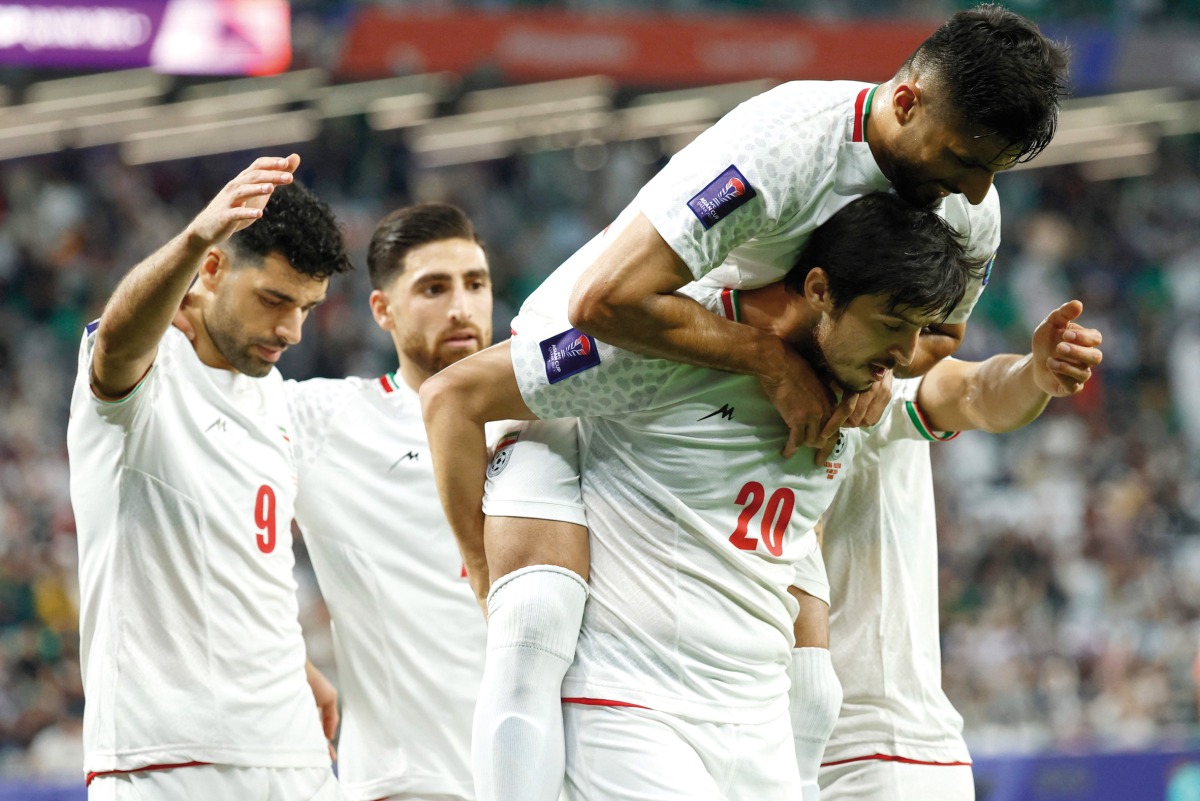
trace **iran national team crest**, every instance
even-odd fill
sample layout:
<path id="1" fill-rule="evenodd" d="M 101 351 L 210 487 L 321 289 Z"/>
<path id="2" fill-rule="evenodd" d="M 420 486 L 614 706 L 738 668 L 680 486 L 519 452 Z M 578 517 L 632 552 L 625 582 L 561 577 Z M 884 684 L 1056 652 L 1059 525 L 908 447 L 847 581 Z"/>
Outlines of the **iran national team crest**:
<path id="1" fill-rule="evenodd" d="M 832 480 L 837 476 L 843 466 L 840 460 L 845 453 L 847 448 L 847 438 L 844 431 L 839 431 L 836 443 L 833 450 L 825 461 L 824 465 L 827 479 Z"/>
<path id="2" fill-rule="evenodd" d="M 686 203 L 707 230 L 756 196 L 757 192 L 735 165 L 731 165 Z"/>
<path id="3" fill-rule="evenodd" d="M 507 434 L 497 443 L 495 453 L 487 469 L 486 474 L 488 478 L 495 478 L 502 472 L 507 465 L 511 457 L 512 447 L 519 440 L 520 432 L 515 431 Z"/>
<path id="4" fill-rule="evenodd" d="M 564 332 L 544 340 L 539 344 L 545 363 L 548 382 L 552 384 L 600 364 L 601 359 L 594 338 L 572 328 Z"/>

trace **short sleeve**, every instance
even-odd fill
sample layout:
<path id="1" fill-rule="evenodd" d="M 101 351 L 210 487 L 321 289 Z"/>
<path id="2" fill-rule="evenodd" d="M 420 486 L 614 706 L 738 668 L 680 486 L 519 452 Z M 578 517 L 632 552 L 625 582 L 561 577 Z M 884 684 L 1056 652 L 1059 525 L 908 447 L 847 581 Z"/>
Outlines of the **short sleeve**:
<path id="1" fill-rule="evenodd" d="M 171 361 L 171 350 L 177 343 L 172 340 L 172 331 L 182 335 L 171 328 L 160 343 L 154 362 L 138 383 L 120 399 L 106 399 L 97 395 L 91 383 L 92 369 L 99 320 L 89 323 L 85 329 L 78 356 L 75 397 L 83 402 L 88 410 L 107 422 L 127 427 L 135 420 L 142 408 L 148 406 L 148 401 L 155 393 L 155 388 L 164 369 L 162 365 Z"/>
<path id="2" fill-rule="evenodd" d="M 783 228 L 809 205 L 818 202 L 836 163 L 838 136 L 832 134 L 835 104 L 845 105 L 845 94 L 821 94 L 815 98 L 829 107 L 798 102 L 808 96 L 790 84 L 755 97 L 734 109 L 676 155 L 661 172 L 648 182 L 633 203 L 699 280 L 726 260 L 731 251 L 751 240 L 768 237 Z"/>
<path id="3" fill-rule="evenodd" d="M 531 324 L 510 340 L 510 352 L 515 376 L 525 404 L 538 418 L 545 420 L 572 417 L 606 417 L 646 410 L 658 402 L 660 391 L 680 370 L 680 363 L 640 355 L 602 342 L 573 328 L 544 327 L 555 323 L 548 321 L 540 328 Z M 690 285 L 681 290 L 709 310 L 737 320 L 737 290 Z"/>
<path id="4" fill-rule="evenodd" d="M 893 394 L 891 403 L 871 436 L 884 443 L 899 440 L 911 440 L 937 442 L 948 441 L 957 437 L 960 432 L 951 432 L 937 431 L 930 425 L 919 407 L 918 394 L 922 378 L 895 379 L 893 383 Z"/>

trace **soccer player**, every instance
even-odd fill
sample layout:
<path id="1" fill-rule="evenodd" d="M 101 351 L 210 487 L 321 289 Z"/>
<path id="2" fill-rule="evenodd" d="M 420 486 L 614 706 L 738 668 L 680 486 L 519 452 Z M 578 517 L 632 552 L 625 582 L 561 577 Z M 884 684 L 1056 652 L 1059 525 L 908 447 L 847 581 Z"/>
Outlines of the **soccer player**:
<path id="1" fill-rule="evenodd" d="M 186 229 L 124 276 L 97 322 L 88 326 L 82 343 L 68 429 L 72 500 L 77 519 L 80 559 L 82 663 L 86 697 L 84 735 L 90 799 L 252 798 L 285 801 L 340 798 L 306 671 L 305 651 L 297 616 L 290 527 L 297 483 L 283 383 L 274 365 L 287 347 L 299 342 L 306 315 L 324 298 L 329 275 L 352 269 L 329 207 L 292 181 L 300 157 L 260 158 L 230 181 Z M 194 343 L 170 324 L 187 295 L 182 311 L 197 335 Z M 332 736 L 333 712 L 326 697 L 328 736 Z"/>
<path id="2" fill-rule="evenodd" d="M 601 400 L 610 411 L 582 422 L 584 496 L 592 538 L 591 593 L 576 656 L 562 689 L 566 704 L 568 796 L 579 798 L 796 798 L 802 789 L 791 736 L 813 722 L 787 713 L 792 621 L 796 611 L 822 606 L 828 595 L 809 528 L 840 482 L 865 434 L 859 430 L 845 431 L 830 461 L 814 468 L 809 451 L 784 460 L 775 454 L 786 438 L 785 429 L 751 379 L 662 361 L 619 356 L 627 384 L 651 387 L 647 396 L 634 401 L 615 383 Z M 783 335 L 846 389 L 859 391 L 878 379 L 874 365 L 910 363 L 921 327 L 936 316 L 922 306 L 930 297 L 917 294 L 948 274 L 935 246 L 915 220 L 921 214 L 892 196 L 878 195 L 860 200 L 835 215 L 815 236 L 796 270 L 780 285 L 744 292 L 690 289 L 707 306 Z M 1054 377 L 1044 363 L 1054 344 L 1049 333 L 1039 351 L 1041 370 L 1001 371 L 1000 381 L 981 382 L 988 409 L 1001 408 L 1004 424 L 1026 420 L 1044 407 Z M 519 453 L 492 462 L 490 494 L 522 498 Z M 908 415 L 891 415 L 876 432 L 887 439 L 922 435 Z M 929 401 L 935 419 L 958 421 L 960 397 L 948 392 Z M 907 222 L 919 244 L 906 239 Z"/>
<path id="3" fill-rule="evenodd" d="M 773 324 L 806 343 L 815 335 L 825 340 L 821 349 L 803 348 L 809 359 L 837 366 L 844 390 L 863 391 L 879 380 L 885 370 L 910 361 L 921 329 L 945 316 L 932 314 L 941 307 L 928 299 L 936 294 L 948 309 L 959 301 L 970 277 L 957 242 L 944 222 L 892 195 L 876 194 L 862 198 L 838 213 L 810 242 L 803 257 L 805 265 L 837 264 L 835 297 L 847 299 L 830 308 L 827 316 L 804 314 L 794 286 L 789 295 L 779 283 L 758 292 L 757 299 L 776 297 Z M 511 364 L 532 373 L 546 367 L 531 353 L 539 344 L 517 339 L 511 362 L 503 349 L 485 352 L 456 366 L 429 382 L 449 386 L 428 401 L 427 409 L 440 404 L 438 414 L 463 425 L 475 420 L 459 418 L 460 409 L 470 416 L 509 402 L 513 394 L 498 377 L 512 376 Z M 507 436 L 487 473 L 492 480 L 509 471 L 503 490 L 489 492 L 487 512 L 507 515 L 500 520 L 533 517 L 539 504 L 558 494 L 526 469 L 531 457 L 536 469 L 542 448 L 557 452 L 543 434 L 550 427 L 543 423 L 530 427 L 519 442 Z M 592 387 L 562 414 L 612 414 L 641 410 L 681 364 L 612 351 L 617 378 L 610 387 Z M 562 778 L 544 762 L 514 766 L 507 772 L 481 772 L 477 763 L 476 782 L 479 795 L 531 792 L 534 798 L 557 793 Z M 504 649 L 529 647 L 521 640 L 511 645 L 511 630 L 495 634 L 497 612 L 505 609 L 526 587 L 507 577 L 496 584 L 489 602 L 489 661 L 512 665 Z M 872 294 L 909 299 L 892 305 L 912 308 L 892 314 L 888 305 L 868 316 L 841 314 L 851 300 Z M 550 645 L 538 640 L 539 670 L 563 660 L 570 663 L 576 637 L 575 632 Z M 813 698 L 822 742 L 837 713 L 838 697 Z M 837 681 L 819 681 L 829 661 L 823 640 L 807 656 L 819 688 Z M 504 697 L 481 693 L 476 720 L 476 748 L 480 748 L 480 723 Z M 506 551 L 489 552 L 489 564 L 499 573 L 512 558 Z M 732 402 L 698 414 L 696 419 L 733 416 Z M 726 314 L 735 318 L 736 296 L 708 291 L 705 298 L 727 300 Z M 799 586 L 824 605 L 828 590 L 813 591 L 811 582 Z M 497 733 L 497 739 L 525 734 L 519 726 Z M 811 758 L 811 782 L 814 787 L 820 750 Z M 536 631 L 554 616 L 522 624 Z M 522 684 L 522 677 L 501 674 L 502 683 Z M 431 438 L 436 463 L 443 456 L 437 439 Z M 512 408 L 513 417 L 528 418 L 528 408 Z M 647 376 L 646 365 L 655 365 L 664 376 Z M 927 293 L 923 304 L 911 299 L 919 288 Z M 777 461 L 757 452 L 755 457 L 764 464 Z M 805 453 L 809 465 L 800 475 L 811 474 L 812 453 Z M 783 431 L 782 420 L 769 414 L 771 423 Z M 836 337 L 829 335 L 830 320 L 837 321 Z M 798 266 L 791 275 L 804 278 L 806 271 Z M 642 392 L 625 392 L 630 385 L 643 388 Z M 528 569 L 515 571 L 512 576 L 529 575 Z M 820 513 L 827 501 L 808 511 Z M 561 709 L 560 697 L 554 697 L 554 709 Z M 534 714 L 547 715 L 545 709 L 533 708 Z M 572 510 L 559 507 L 556 516 Z M 572 476 L 577 497 L 578 480 Z"/>
<path id="4" fill-rule="evenodd" d="M 562 410 L 556 394 L 622 380 L 610 347 L 754 376 L 791 430 L 785 455 L 802 443 L 822 445 L 852 409 L 848 404 L 831 418 L 832 399 L 802 358 L 769 332 L 720 319 L 674 290 L 697 278 L 719 285 L 754 287 L 782 277 L 817 226 L 862 194 L 891 189 L 917 204 L 930 204 L 965 237 L 972 259 L 990 259 L 999 242 L 999 203 L 991 183 L 995 172 L 1037 155 L 1053 136 L 1066 65 L 1065 53 L 1027 20 L 992 5 L 954 15 L 882 86 L 849 82 L 794 82 L 743 103 L 678 154 L 607 230 L 578 252 L 527 301 L 514 325 L 517 336 L 544 347 L 545 373 L 519 386 L 512 375 L 503 384 L 539 417 L 554 417 Z M 570 646 L 587 596 L 587 542 L 584 515 L 570 495 L 574 465 L 570 428 L 546 447 L 543 467 L 530 468 L 544 500 L 524 505 L 525 520 L 496 511 L 489 520 L 486 555 L 479 501 L 483 491 L 483 432 L 477 426 L 464 426 L 431 402 L 425 407 L 432 440 L 447 439 L 435 464 L 441 496 L 480 595 L 491 586 L 494 600 L 506 576 L 504 611 L 490 609 L 489 656 L 480 697 L 496 700 L 476 716 L 488 733 L 477 744 L 477 773 L 497 776 L 506 789 L 498 798 L 543 801 L 553 798 L 521 789 L 517 764 L 549 764 L 559 750 L 556 691 L 572 655 Z M 922 334 L 911 369 L 915 375 L 955 349 L 986 274 L 948 318 Z M 506 402 L 489 413 L 513 418 L 522 405 Z M 579 330 L 557 342 L 567 313 Z M 424 392 L 434 402 L 439 385 L 434 384 Z"/>
<path id="5" fill-rule="evenodd" d="M 868 436 L 824 520 L 823 552 L 831 588 L 830 632 L 832 660 L 844 691 L 843 707 L 826 748 L 819 776 L 823 801 L 850 799 L 969 801 L 975 798 L 970 758 L 962 736 L 962 720 L 942 690 L 938 619 L 938 554 L 929 443 L 951 439 L 961 430 L 1009 431 L 1028 421 L 998 403 L 989 407 L 990 387 L 1042 367 L 1056 372 L 1046 394 L 1062 397 L 1078 393 L 1101 358 L 1099 332 L 1074 324 L 1083 307 L 1074 301 L 1055 310 L 1034 334 L 1033 352 L 1046 361 L 1041 366 L 1030 356 L 996 356 L 981 365 L 947 360 L 926 377 L 895 382 L 903 410 L 919 428 L 923 438 L 887 440 L 877 431 Z M 955 416 L 928 413 L 946 396 L 964 399 Z"/>
<path id="6" fill-rule="evenodd" d="M 437 497 L 417 391 L 423 382 L 442 368 L 491 344 L 492 294 L 487 260 L 468 218 L 454 206 L 434 203 L 405 207 L 387 216 L 376 228 L 368 250 L 371 314 L 394 343 L 399 368 L 377 379 L 318 379 L 284 383 L 293 418 L 299 480 L 296 515 L 332 618 L 343 703 L 343 718 L 339 747 L 339 778 L 348 801 L 466 800 L 474 797 L 469 754 L 472 715 L 483 668 L 486 628 Z"/>

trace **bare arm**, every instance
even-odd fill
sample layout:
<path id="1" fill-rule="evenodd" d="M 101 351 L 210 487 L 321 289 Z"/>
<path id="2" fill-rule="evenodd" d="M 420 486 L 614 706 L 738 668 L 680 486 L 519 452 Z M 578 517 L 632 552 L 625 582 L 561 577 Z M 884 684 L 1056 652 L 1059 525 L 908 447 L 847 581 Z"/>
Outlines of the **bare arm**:
<path id="1" fill-rule="evenodd" d="M 300 159 L 294 154 L 286 159 L 260 158 L 230 182 L 184 230 L 156 252 L 133 268 L 120 282 L 102 313 L 93 357 L 92 382 L 95 391 L 108 398 L 122 397 L 138 383 L 153 363 L 158 343 L 171 323 L 190 284 L 211 248 L 227 240 L 231 235 L 259 218 L 275 186 L 290 182 Z"/>
<path id="2" fill-rule="evenodd" d="M 1038 417 L 1052 397 L 1066 397 L 1078 393 L 1102 360 L 1100 332 L 1074 323 L 1084 309 L 1079 301 L 1071 301 L 1052 312 L 1034 332 L 1031 353 L 1024 356 L 1008 354 L 996 356 L 982 362 L 942 361 L 922 380 L 917 401 L 933 428 L 945 431 L 980 429 L 995 433 L 1011 431 L 1027 424 Z"/>
<path id="3" fill-rule="evenodd" d="M 510 419 L 536 420 L 522 399 L 512 367 L 508 341 L 486 349 L 448 367 L 424 382 L 419 390 L 438 492 L 464 561 L 472 588 L 482 606 L 488 593 L 489 577 L 484 547 L 482 506 L 488 457 L 484 426 L 487 421 Z"/>
<path id="4" fill-rule="evenodd" d="M 773 334 L 716 316 L 691 299 L 672 293 L 694 279 L 689 269 L 644 216 L 639 214 L 577 281 L 569 305 L 569 322 L 580 330 L 610 344 L 644 355 L 756 377 L 792 432 L 784 455 L 803 445 L 818 446 L 822 427 L 832 408 L 823 385 L 807 362 Z"/>

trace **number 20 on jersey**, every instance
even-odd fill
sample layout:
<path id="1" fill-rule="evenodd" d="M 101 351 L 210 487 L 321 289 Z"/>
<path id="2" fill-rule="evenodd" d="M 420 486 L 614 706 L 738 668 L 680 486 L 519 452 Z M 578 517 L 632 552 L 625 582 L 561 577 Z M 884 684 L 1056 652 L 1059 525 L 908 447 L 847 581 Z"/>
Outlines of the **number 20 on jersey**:
<path id="1" fill-rule="evenodd" d="M 785 487 L 777 489 L 767 498 L 766 489 L 758 482 L 752 481 L 746 483 L 738 493 L 735 503 L 744 507 L 738 517 L 736 529 L 729 537 L 729 541 L 740 550 L 756 551 L 760 542 L 771 555 L 777 557 L 782 556 L 784 537 L 795 507 L 795 492 Z M 752 524 L 758 516 L 761 509 L 763 513 L 758 524 L 759 538 L 749 536 Z"/>

